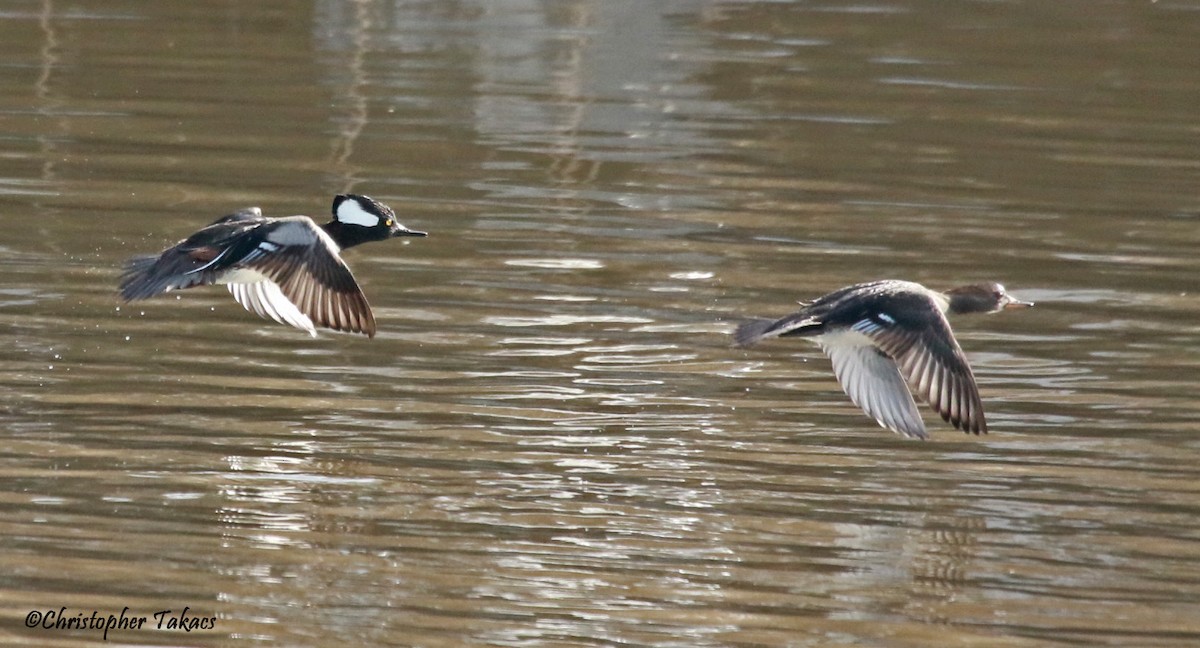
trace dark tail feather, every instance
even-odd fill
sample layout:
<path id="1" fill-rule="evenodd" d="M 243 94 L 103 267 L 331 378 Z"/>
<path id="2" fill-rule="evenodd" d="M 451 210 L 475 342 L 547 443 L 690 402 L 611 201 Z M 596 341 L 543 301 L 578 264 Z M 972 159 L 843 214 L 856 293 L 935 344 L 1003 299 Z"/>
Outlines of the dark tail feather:
<path id="1" fill-rule="evenodd" d="M 162 281 L 154 281 L 152 270 L 158 260 L 158 255 L 145 255 L 131 258 L 126 262 L 122 272 L 119 286 L 122 298 L 127 301 L 149 298 L 163 291 L 166 287 Z"/>
<path id="2" fill-rule="evenodd" d="M 748 347 L 753 345 L 765 337 L 768 337 L 771 330 L 775 323 L 775 320 L 761 319 L 756 319 L 744 323 L 738 326 L 733 335 L 735 344 L 741 347 Z"/>
<path id="3" fill-rule="evenodd" d="M 211 284 L 211 278 L 204 274 L 191 275 L 185 274 L 184 270 L 190 269 L 191 262 L 186 262 L 186 255 L 169 256 L 165 255 L 135 256 L 128 260 L 124 266 L 119 285 L 121 297 L 126 301 L 146 299 L 170 290 L 186 288 L 207 282 Z"/>

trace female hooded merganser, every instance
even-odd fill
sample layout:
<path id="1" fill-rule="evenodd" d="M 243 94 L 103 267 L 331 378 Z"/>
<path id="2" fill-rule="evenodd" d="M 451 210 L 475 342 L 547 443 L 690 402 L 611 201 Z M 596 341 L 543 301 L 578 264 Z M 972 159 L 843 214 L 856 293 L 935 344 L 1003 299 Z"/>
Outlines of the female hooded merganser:
<path id="1" fill-rule="evenodd" d="M 736 344 L 747 347 L 767 337 L 806 336 L 819 344 L 832 361 L 836 377 L 851 400 L 882 426 L 903 435 L 923 439 L 928 436 L 913 397 L 914 392 L 951 424 L 965 432 L 986 433 L 987 428 L 980 396 L 970 367 L 951 330 L 946 313 L 989 313 L 1034 305 L 1012 298 L 998 282 L 962 286 L 940 293 L 910 281 L 884 280 L 845 287 L 804 305 L 800 311 L 778 320 L 755 320 L 740 325 L 734 333 Z"/>
<path id="2" fill-rule="evenodd" d="M 331 222 L 319 226 L 307 216 L 266 218 L 258 207 L 246 208 L 221 218 L 158 255 L 138 256 L 127 261 L 120 284 L 121 296 L 127 301 L 145 299 L 167 291 L 200 285 L 227 284 L 231 293 L 246 309 L 316 335 L 315 326 L 375 336 L 376 325 L 371 308 L 346 263 L 340 258 L 340 250 L 368 242 L 403 236 L 426 236 L 425 232 L 407 229 L 396 220 L 393 210 L 368 196 L 348 194 L 334 197 Z"/>

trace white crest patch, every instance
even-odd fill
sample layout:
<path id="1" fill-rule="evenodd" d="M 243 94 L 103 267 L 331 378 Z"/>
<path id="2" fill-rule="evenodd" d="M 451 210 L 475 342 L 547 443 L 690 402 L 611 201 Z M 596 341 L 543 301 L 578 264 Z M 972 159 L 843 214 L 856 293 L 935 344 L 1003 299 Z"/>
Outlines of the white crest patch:
<path id="1" fill-rule="evenodd" d="M 374 227 L 379 225 L 380 220 L 378 216 L 367 211 L 362 207 L 358 201 L 352 198 L 348 198 L 339 205 L 337 211 L 337 220 L 343 223 L 357 225 L 365 227 Z"/>

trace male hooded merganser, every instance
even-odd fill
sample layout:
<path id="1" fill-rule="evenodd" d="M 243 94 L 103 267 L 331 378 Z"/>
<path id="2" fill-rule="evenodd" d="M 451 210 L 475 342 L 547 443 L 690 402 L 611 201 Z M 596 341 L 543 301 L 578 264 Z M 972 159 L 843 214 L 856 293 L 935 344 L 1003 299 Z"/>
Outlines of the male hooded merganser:
<path id="1" fill-rule="evenodd" d="M 778 320 L 755 320 L 740 325 L 733 335 L 738 346 L 749 346 L 767 337 L 796 336 L 807 337 L 819 344 L 832 361 L 836 377 L 851 400 L 882 426 L 903 435 L 923 439 L 928 436 L 913 397 L 914 392 L 956 428 L 977 434 L 987 432 L 983 408 L 972 371 L 951 330 L 946 313 L 989 313 L 1034 305 L 1009 296 L 1002 285 L 993 282 L 963 286 L 939 293 L 911 281 L 885 280 L 848 286 L 804 305 L 800 311 Z"/>
<path id="2" fill-rule="evenodd" d="M 245 208 L 217 220 L 158 255 L 138 256 L 127 261 L 120 283 L 121 296 L 127 301 L 145 299 L 167 291 L 200 285 L 227 284 L 231 293 L 246 309 L 316 335 L 315 326 L 374 336 L 377 328 L 371 308 L 346 263 L 340 258 L 340 250 L 368 242 L 403 236 L 426 236 L 425 232 L 407 229 L 398 222 L 391 208 L 367 196 L 350 194 L 334 196 L 331 221 L 319 226 L 308 216 L 266 218 L 258 207 Z"/>

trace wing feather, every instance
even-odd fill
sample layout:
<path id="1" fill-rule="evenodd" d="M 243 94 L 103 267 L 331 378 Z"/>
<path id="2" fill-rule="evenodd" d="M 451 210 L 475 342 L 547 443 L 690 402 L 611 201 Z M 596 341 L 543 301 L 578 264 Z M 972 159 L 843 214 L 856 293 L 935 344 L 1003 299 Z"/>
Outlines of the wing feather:
<path id="1" fill-rule="evenodd" d="M 826 336 L 818 340 L 824 351 L 831 359 L 836 377 L 850 399 L 879 424 L 884 427 L 905 436 L 924 439 L 928 436 L 915 402 L 903 377 L 894 361 L 882 353 L 863 338 L 861 344 L 847 336 Z"/>
<path id="2" fill-rule="evenodd" d="M 340 257 L 332 240 L 309 219 L 297 220 L 284 219 L 281 226 L 310 228 L 316 242 L 303 242 L 303 236 L 295 232 L 286 232 L 275 240 L 268 233 L 268 240 L 280 241 L 297 240 L 307 244 L 284 245 L 276 252 L 259 256 L 247 262 L 245 266 L 260 273 L 267 279 L 277 285 L 280 294 L 314 325 L 335 330 L 365 334 L 373 338 L 376 331 L 376 324 L 369 304 L 348 267 Z"/>
<path id="3" fill-rule="evenodd" d="M 964 432 L 979 434 L 986 433 L 987 429 L 982 403 L 973 373 L 961 348 L 955 339 L 945 316 L 931 304 L 928 313 L 919 326 L 900 328 L 881 327 L 865 333 L 871 337 L 883 352 L 893 358 L 916 395 L 927 402 L 945 420 Z"/>
<path id="4" fill-rule="evenodd" d="M 236 283 L 227 285 L 235 300 L 248 310 L 262 317 L 303 330 L 315 337 L 316 333 L 313 322 L 288 299 L 273 281 L 264 280 L 252 283 Z"/>

